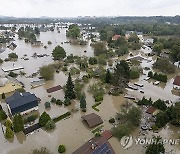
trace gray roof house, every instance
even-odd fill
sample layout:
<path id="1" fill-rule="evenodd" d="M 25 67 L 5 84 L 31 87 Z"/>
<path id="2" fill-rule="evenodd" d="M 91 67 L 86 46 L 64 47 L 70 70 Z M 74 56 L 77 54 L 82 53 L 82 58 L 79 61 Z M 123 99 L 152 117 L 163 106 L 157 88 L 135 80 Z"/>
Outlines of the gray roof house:
<path id="1" fill-rule="evenodd" d="M 32 94 L 29 92 L 19 93 L 21 92 L 16 92 L 11 96 L 6 98 L 6 100 L 5 100 L 7 104 L 9 111 L 12 115 L 15 115 L 16 113 L 25 114 L 34 110 L 38 110 L 38 98 L 34 95 L 36 94 Z"/>

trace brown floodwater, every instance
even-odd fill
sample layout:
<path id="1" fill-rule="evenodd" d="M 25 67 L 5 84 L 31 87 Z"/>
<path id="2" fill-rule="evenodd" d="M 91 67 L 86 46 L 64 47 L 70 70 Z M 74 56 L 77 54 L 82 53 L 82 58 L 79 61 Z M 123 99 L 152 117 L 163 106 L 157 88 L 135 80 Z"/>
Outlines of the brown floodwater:
<path id="1" fill-rule="evenodd" d="M 64 120 L 60 121 L 56 123 L 56 129 L 51 132 L 47 132 L 42 129 L 30 135 L 26 136 L 22 133 L 16 134 L 14 138 L 8 141 L 4 139 L 2 132 L 0 130 L 0 154 L 28 154 L 32 152 L 30 150 L 46 146 L 45 147 L 55 154 L 57 154 L 58 144 L 65 144 L 67 149 L 66 154 L 70 154 L 91 138 L 94 136 L 94 135 L 84 122 L 82 122 L 81 116 L 85 114 L 84 112 L 78 111 L 73 113 L 70 117 Z M 74 45 L 66 44 L 67 43 L 61 44 L 61 42 L 70 41 L 66 38 L 65 33 L 66 29 L 61 29 L 61 33 L 59 33 L 55 30 L 54 32 L 42 32 L 38 38 L 38 40 L 42 40 L 43 44 L 48 46 L 48 48 L 44 50 L 43 46 L 39 47 L 33 47 L 29 44 L 25 44 L 23 40 L 18 40 L 16 35 L 15 42 L 18 46 L 14 51 L 8 49 L 3 53 L 0 54 L 1 59 L 5 59 L 10 52 L 15 52 L 18 54 L 19 58 L 15 63 L 24 66 L 24 71 L 29 75 L 37 71 L 41 66 L 49 64 L 53 62 L 51 55 L 51 53 L 55 46 L 60 45 L 65 48 L 68 55 L 72 54 L 80 56 L 93 56 L 93 51 L 89 44 L 85 46 Z M 101 111 L 97 112 L 92 109 L 92 105 L 95 103 L 92 95 L 87 92 L 88 86 L 94 82 L 93 79 L 90 83 L 85 86 L 84 91 L 86 93 L 87 109 L 86 114 L 90 113 L 94 112 L 101 116 L 104 122 L 103 125 L 103 129 L 111 129 L 112 125 L 108 121 L 110 118 L 115 116 L 118 111 L 119 113 L 121 105 L 127 100 L 122 96 L 115 97 L 113 96 L 105 95 L 102 103 L 97 107 Z M 54 79 L 45 83 L 44 85 L 33 89 L 31 89 L 30 82 L 36 79 L 18 76 L 18 80 L 22 81 L 25 85 L 26 90 L 36 94 L 42 100 L 39 106 L 39 112 L 40 114 L 45 110 L 44 103 L 51 100 L 50 99 L 45 89 L 58 85 L 62 86 L 66 83 L 67 77 L 63 72 L 55 73 Z M 144 95 L 150 97 L 154 100 L 158 98 L 175 100 L 179 97 L 171 94 L 172 84 L 172 79 L 168 81 L 166 85 L 155 86 L 150 82 L 144 81 L 144 75 L 142 75 L 138 81 L 144 84 Z M 119 141 L 113 137 L 109 140 L 112 146 L 117 154 L 123 154 L 136 153 L 140 154 L 145 152 L 143 146 L 135 145 L 127 150 L 123 150 Z M 60 115 L 64 113 L 73 109 L 79 109 L 79 101 L 75 100 L 69 107 L 59 106 L 52 104 L 50 109 L 45 111 L 50 114 L 52 118 Z M 63 100 L 64 96 L 63 90 L 60 90 L 49 95 L 56 98 Z M 169 137 L 168 131 L 175 131 L 176 128 L 171 128 L 171 126 L 164 130 L 160 130 L 161 135 Z M 30 57 L 35 53 L 42 54 L 46 53 L 51 56 L 41 58 L 37 58 Z M 140 99 L 143 95 L 136 91 L 128 91 Z M 2 67 L 10 65 L 13 65 L 13 62 L 5 62 L 0 66 Z M 20 58 L 26 54 L 30 61 L 26 61 Z M 152 63 L 148 63 L 143 62 L 142 67 L 148 66 L 151 67 Z M 133 134 L 133 136 L 138 136 L 138 128 Z M 47 45 L 47 41 L 51 41 L 53 43 L 51 45 Z M 120 58 L 125 59 L 129 56 L 126 55 Z M 5 74 L 1 69 L 0 74 Z M 137 50 L 135 53 L 133 54 L 138 54 Z M 83 53 L 85 49 L 87 52 Z M 5 105 L 3 102 L 3 108 Z M 180 148 L 175 148 L 178 150 Z"/>

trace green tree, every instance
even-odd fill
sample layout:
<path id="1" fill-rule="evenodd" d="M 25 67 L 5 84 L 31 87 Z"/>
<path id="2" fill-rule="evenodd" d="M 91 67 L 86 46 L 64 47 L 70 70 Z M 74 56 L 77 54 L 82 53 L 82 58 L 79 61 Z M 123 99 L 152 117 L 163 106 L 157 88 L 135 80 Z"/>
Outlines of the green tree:
<path id="1" fill-rule="evenodd" d="M 13 138 L 14 137 L 14 133 L 11 128 L 7 127 L 6 126 L 5 138 L 8 139 Z"/>
<path id="2" fill-rule="evenodd" d="M 158 127 L 160 128 L 165 126 L 168 122 L 168 118 L 165 112 L 159 112 L 156 116 L 156 122 L 155 122 Z"/>
<path id="3" fill-rule="evenodd" d="M 12 121 L 9 119 L 7 119 L 4 124 L 6 127 L 11 128 L 13 127 Z"/>
<path id="4" fill-rule="evenodd" d="M 130 42 L 139 43 L 139 39 L 137 35 L 135 34 L 134 34 L 130 36 L 128 40 L 128 42 Z"/>
<path id="5" fill-rule="evenodd" d="M 7 119 L 7 116 L 5 111 L 4 110 L 0 110 L 0 121 Z"/>
<path id="6" fill-rule="evenodd" d="M 59 153 L 64 153 L 66 150 L 65 145 L 59 145 L 58 150 Z"/>
<path id="7" fill-rule="evenodd" d="M 139 43 L 134 43 L 134 41 L 131 45 L 132 50 L 139 50 L 141 48 L 141 44 Z"/>
<path id="8" fill-rule="evenodd" d="M 107 83 L 111 83 L 112 77 L 112 75 L 110 71 L 109 72 L 109 68 L 106 73 L 105 82 Z"/>
<path id="9" fill-rule="evenodd" d="M 171 73 L 175 73 L 175 66 L 174 65 L 170 63 L 170 61 L 166 59 L 158 58 L 156 62 L 153 64 L 153 68 L 156 69 L 160 70 L 161 72 L 171 74 Z M 165 66 L 167 67 L 164 67 Z"/>
<path id="10" fill-rule="evenodd" d="M 80 99 L 80 108 L 83 110 L 81 111 L 86 111 L 86 103 L 85 94 L 83 94 Z"/>
<path id="11" fill-rule="evenodd" d="M 97 64 L 97 59 L 94 57 L 90 57 L 89 60 L 89 64 L 92 65 Z"/>
<path id="12" fill-rule="evenodd" d="M 127 120 L 131 122 L 135 127 L 136 125 L 136 127 L 140 125 L 141 117 L 142 112 L 141 111 L 138 107 L 132 107 L 127 114 Z"/>
<path id="13" fill-rule="evenodd" d="M 40 74 L 45 80 L 49 80 L 53 79 L 54 75 L 54 71 L 55 72 L 53 67 L 50 65 L 45 65 L 47 66 L 42 66 L 40 69 Z"/>
<path id="14" fill-rule="evenodd" d="M 40 31 L 38 27 L 35 27 L 34 30 L 35 35 L 36 34 L 40 34 Z"/>
<path id="15" fill-rule="evenodd" d="M 148 77 L 153 78 L 153 72 L 151 71 L 148 72 Z"/>
<path id="16" fill-rule="evenodd" d="M 54 47 L 56 48 L 54 50 L 53 48 L 52 55 L 55 61 L 56 60 L 61 60 L 65 58 L 66 57 L 66 53 L 63 47 L 62 47 L 58 45 L 59 46 Z"/>
<path id="17" fill-rule="evenodd" d="M 115 51 L 116 53 L 119 57 L 124 55 L 128 53 L 129 51 L 128 47 L 124 45 L 122 46 L 121 46 L 116 50 Z"/>
<path id="18" fill-rule="evenodd" d="M 165 152 L 165 150 L 163 142 L 159 140 L 162 140 L 163 139 L 159 136 L 155 137 L 152 138 L 156 141 L 154 142 L 147 147 L 145 154 L 164 154 Z"/>
<path id="19" fill-rule="evenodd" d="M 70 25 L 68 30 L 67 33 L 67 37 L 71 37 L 75 39 L 79 37 L 80 37 L 80 30 L 78 26 L 79 25 L 74 24 L 72 25 Z"/>
<path id="20" fill-rule="evenodd" d="M 94 53 L 97 57 L 98 56 L 102 54 L 106 54 L 107 52 L 106 44 L 103 42 L 99 42 L 92 44 L 93 49 L 94 47 Z"/>
<path id="21" fill-rule="evenodd" d="M 140 75 L 139 71 L 135 70 L 131 70 L 130 73 L 130 78 L 132 79 L 136 79 L 140 77 Z"/>
<path id="22" fill-rule="evenodd" d="M 74 89 L 74 86 L 71 76 L 70 72 L 68 78 L 65 88 L 65 98 L 69 98 L 71 101 L 71 99 L 75 99 L 76 97 Z"/>
<path id="23" fill-rule="evenodd" d="M 13 119 L 13 128 L 15 133 L 17 133 L 24 130 L 24 122 L 22 116 L 19 114 L 15 114 L 14 118 Z"/>
<path id="24" fill-rule="evenodd" d="M 118 63 L 117 64 L 114 70 L 112 81 L 114 86 L 116 86 L 120 87 L 124 89 L 129 81 L 130 77 L 130 69 L 128 63 L 124 60 L 122 60 Z"/>
<path id="25" fill-rule="evenodd" d="M 9 53 L 8 56 L 8 58 L 13 59 L 18 59 L 18 55 L 15 53 Z"/>
<path id="26" fill-rule="evenodd" d="M 2 93 L 2 99 L 5 99 L 5 93 Z"/>
<path id="27" fill-rule="evenodd" d="M 51 118 L 49 115 L 50 114 L 48 114 L 44 111 L 41 116 L 40 115 L 39 122 L 40 126 L 44 127 L 48 122 L 49 120 L 50 122 Z"/>
<path id="28" fill-rule="evenodd" d="M 115 46 L 123 46 L 127 44 L 127 42 L 124 37 L 122 37 L 118 38 L 115 42 Z"/>
<path id="29" fill-rule="evenodd" d="M 157 52 L 159 56 L 163 48 L 163 44 L 158 42 L 159 43 L 156 43 L 153 47 L 153 51 Z"/>
<path id="30" fill-rule="evenodd" d="M 113 128 L 112 131 L 113 136 L 117 137 L 119 140 L 124 136 L 127 135 L 129 135 L 133 129 L 133 128 L 132 124 L 126 123 L 119 125 L 118 126 Z"/>
<path id="31" fill-rule="evenodd" d="M 171 49 L 171 55 L 174 61 L 180 61 L 180 44 L 178 45 L 174 45 Z"/>
<path id="32" fill-rule="evenodd" d="M 45 128 L 48 132 L 49 131 L 54 129 L 55 127 L 55 122 L 52 120 L 50 120 L 46 123 Z"/>
<path id="33" fill-rule="evenodd" d="M 163 111 L 164 111 L 168 108 L 167 107 L 164 101 L 160 99 L 159 99 L 153 103 L 153 106 Z"/>

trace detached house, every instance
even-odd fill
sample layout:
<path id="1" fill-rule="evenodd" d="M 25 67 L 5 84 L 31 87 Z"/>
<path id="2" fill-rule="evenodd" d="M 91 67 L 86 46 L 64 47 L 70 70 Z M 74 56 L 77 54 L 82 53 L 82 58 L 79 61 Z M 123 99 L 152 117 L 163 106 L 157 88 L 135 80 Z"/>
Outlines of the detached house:
<path id="1" fill-rule="evenodd" d="M 16 44 L 12 42 L 9 46 L 6 46 L 10 49 L 13 50 L 18 46 Z"/>
<path id="2" fill-rule="evenodd" d="M 180 91 L 180 76 L 176 76 L 174 80 L 173 85 L 174 89 L 179 89 Z"/>
<path id="3" fill-rule="evenodd" d="M 44 44 L 40 41 L 32 41 L 31 44 L 33 46 L 42 46 Z"/>
<path id="4" fill-rule="evenodd" d="M 114 35 L 112 38 L 113 42 L 114 41 L 118 40 L 121 36 L 119 35 Z"/>
<path id="5" fill-rule="evenodd" d="M 33 111 L 38 110 L 38 98 L 34 95 L 36 94 L 32 94 L 29 92 L 19 93 L 21 92 L 16 92 L 11 96 L 6 98 L 6 101 L 8 109 L 11 115 L 13 115 L 13 116 L 17 113 L 19 113 L 23 115 L 24 114 L 26 114 Z"/>

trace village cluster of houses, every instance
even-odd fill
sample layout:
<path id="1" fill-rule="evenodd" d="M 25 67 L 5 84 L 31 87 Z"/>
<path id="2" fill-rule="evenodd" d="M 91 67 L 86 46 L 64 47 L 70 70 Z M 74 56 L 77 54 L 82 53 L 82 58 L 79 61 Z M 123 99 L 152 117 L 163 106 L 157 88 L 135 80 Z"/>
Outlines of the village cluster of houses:
<path id="1" fill-rule="evenodd" d="M 139 39 L 140 43 L 142 43 L 146 45 L 152 45 L 154 43 L 154 39 L 152 38 L 145 38 L 143 37 L 143 33 L 142 32 L 132 31 L 126 31 L 125 36 L 126 39 L 128 40 L 133 34 L 137 35 L 137 36 Z M 122 35 L 114 35 L 112 38 L 113 42 L 114 41 L 118 40 L 121 36 Z"/>

